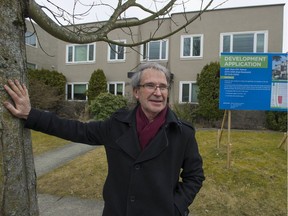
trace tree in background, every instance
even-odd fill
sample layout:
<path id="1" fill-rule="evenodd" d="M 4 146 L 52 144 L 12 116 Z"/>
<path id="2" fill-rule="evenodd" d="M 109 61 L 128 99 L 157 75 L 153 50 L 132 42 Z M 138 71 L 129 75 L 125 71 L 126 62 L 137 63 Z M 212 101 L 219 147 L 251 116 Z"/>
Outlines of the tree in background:
<path id="1" fill-rule="evenodd" d="M 74 9 L 80 4 L 88 6 L 88 10 L 77 17 L 75 13 L 71 14 L 49 1 L 46 1 L 55 6 L 56 12 L 42 5 L 40 5 L 34 0 L 1 0 L 0 7 L 0 18 L 1 22 L 0 29 L 0 87 L 7 83 L 7 79 L 17 79 L 22 83 L 27 84 L 27 74 L 25 38 L 25 18 L 29 18 L 54 37 L 67 42 L 81 44 L 102 41 L 114 44 L 118 44 L 113 39 L 109 38 L 109 33 L 115 30 L 123 31 L 130 33 L 132 43 L 124 45 L 127 46 L 134 46 L 146 43 L 152 40 L 159 40 L 170 36 L 183 29 L 201 16 L 214 0 L 209 1 L 207 5 L 202 8 L 197 8 L 198 12 L 190 16 L 182 15 L 186 18 L 184 23 L 178 23 L 174 31 L 166 35 L 161 35 L 159 30 L 165 18 L 170 17 L 170 12 L 176 4 L 176 0 L 163 1 L 163 5 L 153 10 L 142 5 L 136 0 L 116 1 L 115 5 L 100 3 L 85 4 L 78 0 L 70 1 Z M 2 158 L 2 172 L 0 172 L 0 184 L 1 189 L 0 193 L 0 216 L 15 215 L 39 215 L 36 190 L 36 180 L 31 141 L 29 130 L 24 129 L 22 121 L 11 116 L 1 103 L 0 106 L 1 113 L 0 118 L 0 158 Z M 90 12 L 97 17 L 97 13 L 94 9 L 101 10 L 101 5 L 105 6 L 110 8 L 112 12 L 109 19 L 104 22 L 98 22 L 93 24 L 79 25 L 75 25 L 74 21 L 82 18 Z M 158 20 L 159 25 L 138 43 L 133 43 L 134 39 L 132 28 L 149 22 L 154 19 Z M 128 9 L 134 10 L 136 8 L 144 12 L 148 15 L 142 19 L 125 19 L 125 14 Z M 7 101 L 7 95 L 4 91 L 0 91 L 0 101 Z M 59 18 L 68 21 L 66 26 L 60 24 Z M 181 2 L 184 11 L 186 11 L 185 5 L 189 0 Z M 52 15 L 57 21 L 53 21 L 44 11 Z M 156 1 L 152 1 L 152 5 L 157 4 Z M 121 42 L 119 45 L 124 46 Z"/>
<path id="2" fill-rule="evenodd" d="M 205 119 L 209 121 L 217 120 L 223 116 L 223 111 L 219 109 L 219 90 L 220 70 L 220 66 L 219 62 L 212 62 L 209 64 L 205 65 L 200 74 L 198 74 L 197 79 L 197 85 L 199 86 L 198 101 L 199 105 L 198 108 L 197 113 Z"/>
<path id="3" fill-rule="evenodd" d="M 93 100 L 101 93 L 107 92 L 107 82 L 106 77 L 102 69 L 97 69 L 97 70 L 93 72 L 90 78 L 89 82 L 87 95 L 88 97 L 88 102 L 90 106 L 92 100 Z"/>

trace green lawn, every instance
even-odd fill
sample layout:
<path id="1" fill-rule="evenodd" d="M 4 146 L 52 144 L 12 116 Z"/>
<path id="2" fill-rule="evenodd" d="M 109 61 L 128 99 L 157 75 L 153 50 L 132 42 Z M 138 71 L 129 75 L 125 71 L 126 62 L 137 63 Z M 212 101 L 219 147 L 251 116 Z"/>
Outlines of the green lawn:
<path id="1" fill-rule="evenodd" d="M 190 207 L 191 212 L 196 215 L 206 215 L 221 216 L 225 215 L 238 216 L 246 215 L 257 216 L 287 216 L 287 152 L 282 149 L 277 148 L 280 142 L 283 137 L 283 133 L 267 131 L 241 131 L 233 130 L 231 136 L 232 151 L 231 156 L 232 160 L 230 169 L 227 168 L 227 133 L 225 130 L 219 149 L 216 145 L 217 130 L 198 130 L 197 137 L 200 151 L 203 157 L 206 178 L 203 187 L 193 203 Z M 99 147 L 83 156 L 78 158 L 64 166 L 38 179 L 38 192 L 43 193 L 56 194 L 62 196 L 76 196 L 84 198 L 91 198 L 102 199 L 102 189 L 107 172 L 107 168 L 105 152 L 103 147 Z"/>

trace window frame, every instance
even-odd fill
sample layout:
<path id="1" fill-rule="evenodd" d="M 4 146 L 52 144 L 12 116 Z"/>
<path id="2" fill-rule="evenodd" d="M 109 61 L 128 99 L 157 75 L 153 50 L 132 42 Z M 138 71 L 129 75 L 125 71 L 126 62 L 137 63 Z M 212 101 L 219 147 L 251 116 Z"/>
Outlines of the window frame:
<path id="1" fill-rule="evenodd" d="M 198 100 L 198 98 L 196 102 L 191 100 L 193 99 L 191 94 L 193 87 L 193 85 L 197 85 L 197 81 L 180 81 L 179 84 L 179 96 L 178 98 L 179 104 L 183 104 L 187 103 L 192 104 L 198 104 Z M 182 101 L 183 88 L 183 84 L 189 84 L 189 100 L 187 101 Z M 198 97 L 198 93 L 197 95 L 197 99 Z"/>
<path id="2" fill-rule="evenodd" d="M 126 48 L 125 46 L 121 46 L 117 44 L 108 44 L 108 48 L 107 57 L 108 62 L 122 62 L 126 60 Z M 118 52 L 119 47 L 123 47 L 123 59 L 119 59 L 119 55 Z M 113 40 L 116 42 L 126 44 L 126 40 L 124 39 L 122 40 Z M 111 59 L 111 52 L 114 52 L 115 54 L 115 59 Z M 111 46 L 116 46 L 116 48 L 114 48 L 118 51 L 117 52 L 112 49 Z"/>
<path id="3" fill-rule="evenodd" d="M 253 31 L 235 32 L 230 32 L 220 33 L 220 52 L 219 54 L 220 56 L 223 51 L 224 41 L 224 36 L 230 36 L 230 46 L 228 54 L 229 53 L 233 53 L 233 48 L 234 38 L 232 38 L 236 35 L 254 34 L 253 43 L 253 53 L 264 53 L 268 52 L 268 31 L 266 30 L 262 30 L 264 31 Z M 264 34 L 264 43 L 263 52 L 257 52 L 257 35 L 259 34 Z"/>
<path id="4" fill-rule="evenodd" d="M 190 35 L 181 35 L 180 42 L 180 58 L 183 59 L 196 59 L 203 58 L 203 51 L 204 39 L 204 35 L 202 34 L 192 34 Z M 199 56 L 193 55 L 193 39 L 197 37 L 200 37 L 200 54 Z M 186 38 L 190 38 L 192 43 L 190 45 L 190 55 L 188 56 L 184 56 L 183 52 L 184 50 L 184 39 Z"/>
<path id="5" fill-rule="evenodd" d="M 88 82 L 68 82 L 67 84 L 66 82 L 65 91 L 65 99 L 68 101 L 87 101 L 88 99 L 87 95 L 85 95 L 85 100 L 73 99 L 75 98 L 74 91 L 75 85 L 85 85 L 86 87 L 86 92 L 88 89 Z M 71 96 L 70 94 L 71 99 L 67 99 L 69 98 L 68 95 L 68 86 L 71 85 Z"/>
<path id="6" fill-rule="evenodd" d="M 160 39 L 162 40 L 150 41 L 147 43 L 141 45 L 140 50 L 141 55 L 140 56 L 140 61 L 168 61 L 169 49 L 169 39 Z M 159 59 L 151 59 L 149 58 L 150 44 L 153 43 L 159 42 L 163 42 L 165 41 L 166 43 L 165 58 L 162 58 L 163 50 L 163 45 L 164 44 L 160 43 L 159 48 L 160 48 L 159 53 Z"/>
<path id="7" fill-rule="evenodd" d="M 123 96 L 125 96 L 125 82 L 123 81 L 114 81 L 110 82 L 107 82 L 107 91 L 112 94 L 110 91 L 110 84 L 116 85 L 114 87 L 114 95 L 118 95 L 117 92 L 117 85 L 119 84 L 123 85 L 122 97 Z"/>
<path id="8" fill-rule="evenodd" d="M 94 63 L 96 60 L 96 43 L 89 43 L 89 44 L 67 44 L 66 47 L 66 63 L 69 64 L 77 64 Z M 86 51 L 87 57 L 86 55 L 86 60 L 80 61 L 75 61 L 75 47 L 85 46 L 86 45 L 87 49 Z M 93 45 L 93 51 L 91 51 L 93 55 L 93 59 L 90 60 L 89 58 L 91 53 L 90 52 L 90 46 Z M 69 60 L 70 58 L 69 51 L 70 53 L 70 48 L 72 48 L 72 52 L 71 61 Z"/>

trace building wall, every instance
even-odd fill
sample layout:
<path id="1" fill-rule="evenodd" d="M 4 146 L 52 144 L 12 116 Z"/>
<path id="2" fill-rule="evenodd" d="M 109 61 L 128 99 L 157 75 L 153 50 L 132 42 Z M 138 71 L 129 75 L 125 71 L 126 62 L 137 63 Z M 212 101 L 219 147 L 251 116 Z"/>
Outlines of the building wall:
<path id="1" fill-rule="evenodd" d="M 283 41 L 283 16 L 284 4 L 276 5 L 213 10 L 205 12 L 202 16 L 184 29 L 168 38 L 169 39 L 168 60 L 158 61 L 168 68 L 174 75 L 170 97 L 171 103 L 178 102 L 179 92 L 179 81 L 196 81 L 197 76 L 205 65 L 213 61 L 218 61 L 220 54 L 220 37 L 221 33 L 266 31 L 268 34 L 268 43 L 267 52 L 281 52 Z M 103 70 L 109 82 L 114 81 L 126 82 L 126 88 L 125 95 L 131 95 L 131 89 L 129 85 L 130 80 L 127 76 L 127 72 L 132 71 L 141 63 L 140 58 L 140 45 L 132 48 L 127 47 L 125 61 L 113 62 L 107 61 L 108 51 L 108 44 L 104 42 L 96 42 L 96 61 L 92 63 L 76 64 L 66 63 L 66 47 L 68 43 L 58 40 L 50 36 L 37 26 L 37 31 L 44 50 L 55 57 L 48 57 L 39 47 L 36 49 L 27 46 L 27 54 L 28 62 L 35 63 L 40 67 L 51 69 L 52 65 L 57 70 L 65 75 L 68 82 L 76 83 L 81 82 L 88 83 L 92 73 L 99 68 Z M 158 19 L 143 25 L 130 29 L 116 30 L 110 33 L 111 38 L 115 40 L 126 39 L 126 43 L 130 43 L 133 41 L 139 42 L 148 37 L 151 32 L 155 32 L 156 36 L 171 32 L 177 27 L 176 24 L 181 25 L 185 18 L 183 14 L 179 13 L 172 15 L 171 19 L 165 19 L 159 30 L 158 28 Z M 194 58 L 181 58 L 180 54 L 181 46 L 181 35 L 192 35 L 197 34 L 203 35 L 203 56 Z M 197 13 L 189 13 L 185 16 L 192 17 Z M 128 36 L 127 32 L 133 32 L 132 37 Z"/>

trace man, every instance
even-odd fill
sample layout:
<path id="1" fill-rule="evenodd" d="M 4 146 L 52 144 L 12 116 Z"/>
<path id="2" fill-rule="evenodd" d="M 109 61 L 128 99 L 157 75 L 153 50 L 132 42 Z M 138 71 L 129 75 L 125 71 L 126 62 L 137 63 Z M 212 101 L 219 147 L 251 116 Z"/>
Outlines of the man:
<path id="1" fill-rule="evenodd" d="M 170 74 L 166 68 L 156 63 L 148 63 L 141 66 L 132 78 L 133 94 L 139 103 L 132 111 L 122 110 L 115 112 L 108 120 L 85 123 L 79 121 L 62 119 L 49 112 L 45 112 L 31 108 L 27 89 L 17 81 L 8 81 L 9 85 L 3 86 L 13 99 L 15 106 L 8 102 L 4 102 L 5 107 L 16 117 L 25 119 L 25 127 L 73 141 L 93 145 L 105 145 L 109 170 L 103 191 L 104 205 L 103 216 L 183 216 L 189 213 L 188 206 L 192 203 L 204 180 L 202 161 L 195 138 L 195 132 L 193 127 L 180 121 L 167 105 L 170 78 Z"/>

